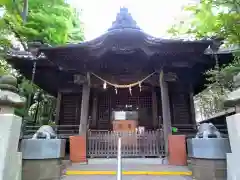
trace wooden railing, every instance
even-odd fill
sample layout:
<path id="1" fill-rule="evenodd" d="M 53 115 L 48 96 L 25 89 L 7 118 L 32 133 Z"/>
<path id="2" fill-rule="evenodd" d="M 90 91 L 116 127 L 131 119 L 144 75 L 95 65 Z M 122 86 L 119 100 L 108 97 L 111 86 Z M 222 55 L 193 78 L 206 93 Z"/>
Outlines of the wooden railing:
<path id="1" fill-rule="evenodd" d="M 91 157 L 117 157 L 118 139 L 120 136 L 122 141 L 121 145 L 122 147 L 121 152 L 122 157 L 159 157 L 164 155 L 164 143 L 163 134 L 162 130 L 149 130 L 151 131 L 137 132 L 125 132 L 103 131 L 89 131 L 88 136 L 88 155 Z"/>

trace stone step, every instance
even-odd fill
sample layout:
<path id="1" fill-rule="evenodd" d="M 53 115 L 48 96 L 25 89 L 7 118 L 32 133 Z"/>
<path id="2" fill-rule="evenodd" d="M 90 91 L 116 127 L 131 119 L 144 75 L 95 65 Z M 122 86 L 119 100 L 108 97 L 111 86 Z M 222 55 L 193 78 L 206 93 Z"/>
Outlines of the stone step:
<path id="1" fill-rule="evenodd" d="M 179 172 L 190 172 L 190 171 L 187 166 L 178 166 L 164 165 L 146 164 L 122 164 L 122 169 L 126 171 L 148 171 L 155 172 L 164 171 Z M 117 164 L 82 164 L 74 163 L 69 166 L 68 166 L 66 170 L 71 171 L 112 171 L 116 171 L 117 169 Z"/>
<path id="2" fill-rule="evenodd" d="M 176 177 L 186 177 L 186 179 L 191 180 L 191 172 L 187 166 L 174 166 L 163 164 L 163 159 L 159 158 L 154 159 L 150 158 L 143 159 L 143 158 L 130 159 L 126 158 L 127 159 L 122 159 L 122 168 L 124 179 L 131 179 L 140 178 L 138 179 L 148 178 L 152 177 L 152 178 L 156 179 L 157 177 L 161 179 L 160 177 L 165 177 L 165 179 L 171 179 L 172 176 Z M 117 159 L 89 159 L 88 164 L 72 163 L 65 161 L 66 166 L 65 173 L 69 178 L 74 177 L 82 177 L 86 178 L 91 177 L 97 177 L 101 176 L 102 179 L 106 177 L 112 178 L 116 179 L 117 169 Z M 95 174 L 94 176 L 90 174 Z M 183 179 L 185 178 L 181 178 L 179 179 Z M 108 175 L 105 174 L 108 173 Z"/>
<path id="3" fill-rule="evenodd" d="M 154 176 L 144 175 L 138 176 L 134 175 L 134 176 L 127 175 L 123 175 L 122 178 L 122 180 L 147 180 L 145 179 L 150 180 L 193 180 L 192 177 L 186 176 Z M 109 176 L 103 175 L 96 175 L 94 176 L 64 176 L 63 175 L 62 180 L 98 180 L 102 179 L 107 180 L 115 180 L 117 179 L 116 175 L 107 175 Z"/>

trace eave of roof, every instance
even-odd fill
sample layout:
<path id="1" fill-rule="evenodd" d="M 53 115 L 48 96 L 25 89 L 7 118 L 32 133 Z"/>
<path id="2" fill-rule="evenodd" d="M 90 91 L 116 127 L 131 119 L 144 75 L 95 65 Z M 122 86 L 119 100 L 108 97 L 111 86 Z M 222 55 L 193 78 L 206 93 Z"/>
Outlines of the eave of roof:
<path id="1" fill-rule="evenodd" d="M 52 47 L 40 47 L 39 51 L 44 53 L 39 58 L 38 56 L 38 60 L 48 62 L 50 67 L 52 63 L 56 66 L 56 62 L 60 59 L 62 61 L 72 59 L 74 60 L 73 65 L 79 58 L 83 58 L 83 63 L 85 60 L 85 56 L 89 57 L 90 50 L 97 54 L 107 53 L 109 51 L 115 51 L 117 48 L 117 53 L 122 53 L 124 50 L 124 48 L 128 48 L 132 42 L 131 48 L 134 50 L 141 48 L 145 53 L 145 54 L 158 53 L 165 50 L 168 46 L 169 50 L 175 53 L 184 53 L 188 54 L 192 51 L 196 51 L 197 55 L 203 55 L 205 50 L 210 46 L 214 44 L 214 40 L 206 38 L 201 40 L 172 39 L 157 38 L 145 33 L 137 26 L 135 22 L 124 7 L 117 16 L 116 20 L 108 31 L 99 37 L 90 41 L 87 41 L 76 44 L 68 44 L 60 46 Z M 16 64 L 20 67 L 19 63 L 24 63 L 22 62 L 17 62 L 19 59 L 24 60 L 28 60 L 33 63 L 37 58 L 28 52 L 16 52 L 8 54 L 8 59 L 12 64 Z M 231 54 L 231 51 L 227 52 L 228 51 L 219 51 L 218 54 Z M 182 50 L 178 52 L 174 50 L 178 50 L 182 47 Z M 69 64 L 71 61 L 64 61 Z M 149 48 L 151 48 L 151 52 L 149 53 Z M 124 23 L 122 23 L 122 19 L 124 19 Z M 209 55 L 213 52 L 205 54 Z M 23 72 L 24 67 L 21 66 Z M 62 68 L 58 66 L 54 68 Z M 120 39 L 123 42 L 119 43 Z M 200 85 L 201 84 L 205 81 L 201 81 Z M 212 65 L 208 67 L 212 68 Z"/>

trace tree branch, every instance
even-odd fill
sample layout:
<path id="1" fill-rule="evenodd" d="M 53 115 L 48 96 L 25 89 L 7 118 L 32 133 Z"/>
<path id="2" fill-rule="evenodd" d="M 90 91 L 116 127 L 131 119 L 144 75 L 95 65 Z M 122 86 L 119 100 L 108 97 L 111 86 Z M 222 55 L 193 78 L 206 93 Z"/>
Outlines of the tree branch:
<path id="1" fill-rule="evenodd" d="M 23 23 L 26 23 L 27 19 L 28 11 L 28 0 L 24 0 L 24 3 L 22 15 Z"/>
<path id="2" fill-rule="evenodd" d="M 13 0 L 13 4 L 18 14 L 21 15 L 21 12 L 16 1 L 17 0 Z"/>

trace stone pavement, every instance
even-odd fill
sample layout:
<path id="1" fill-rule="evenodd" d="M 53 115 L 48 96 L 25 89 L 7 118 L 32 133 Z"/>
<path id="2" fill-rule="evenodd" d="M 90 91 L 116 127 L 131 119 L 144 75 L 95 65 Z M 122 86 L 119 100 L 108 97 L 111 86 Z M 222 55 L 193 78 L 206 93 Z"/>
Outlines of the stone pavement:
<path id="1" fill-rule="evenodd" d="M 122 159 L 122 170 L 125 171 L 165 171 L 184 172 L 189 171 L 188 167 L 184 166 L 174 166 L 168 165 L 164 163 L 163 159 L 159 158 L 152 158 L 146 159 L 148 158 L 141 158 L 129 159 L 125 158 L 127 159 Z M 117 160 L 115 159 L 90 159 L 88 163 L 89 164 L 82 164 L 74 163 L 70 165 L 67 166 L 66 170 L 73 171 L 77 170 L 86 171 L 116 171 L 117 169 Z"/>

